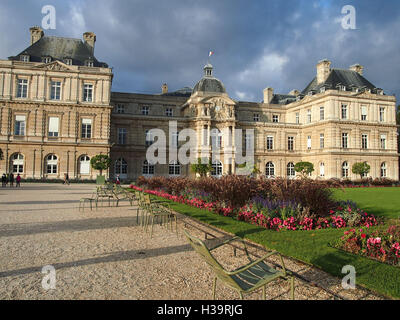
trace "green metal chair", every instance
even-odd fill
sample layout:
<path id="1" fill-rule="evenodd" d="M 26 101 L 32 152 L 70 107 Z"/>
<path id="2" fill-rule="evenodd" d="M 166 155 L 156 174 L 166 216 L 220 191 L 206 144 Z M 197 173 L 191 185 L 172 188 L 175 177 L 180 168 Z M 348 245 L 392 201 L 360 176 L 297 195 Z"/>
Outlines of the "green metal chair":
<path id="1" fill-rule="evenodd" d="M 243 299 L 243 293 L 249 293 L 262 287 L 263 297 L 264 301 L 266 298 L 266 285 L 269 283 L 281 278 L 290 282 L 290 289 L 291 299 L 294 300 L 294 278 L 292 274 L 286 270 L 282 256 L 278 252 L 273 251 L 258 259 L 253 262 L 249 255 L 244 240 L 238 237 L 235 237 L 224 242 L 210 249 L 199 239 L 191 235 L 184 229 L 184 233 L 189 242 L 194 249 L 207 263 L 211 267 L 215 274 L 213 285 L 213 300 L 216 296 L 216 284 L 218 279 L 239 293 L 240 298 Z M 250 262 L 246 265 L 239 268 L 233 271 L 226 271 L 210 252 L 234 241 L 239 241 L 243 243 L 245 252 Z M 264 260 L 273 255 L 278 255 L 280 258 L 282 270 L 278 270 L 271 267 L 264 262 Z"/>

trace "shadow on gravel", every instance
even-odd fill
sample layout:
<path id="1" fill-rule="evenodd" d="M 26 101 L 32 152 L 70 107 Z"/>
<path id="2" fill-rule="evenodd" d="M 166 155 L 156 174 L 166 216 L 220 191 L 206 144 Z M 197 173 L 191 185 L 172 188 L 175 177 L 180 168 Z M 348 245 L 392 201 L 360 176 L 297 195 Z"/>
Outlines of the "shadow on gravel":
<path id="1" fill-rule="evenodd" d="M 57 270 L 75 267 L 97 264 L 102 263 L 110 263 L 124 261 L 143 259 L 167 255 L 183 252 L 191 251 L 192 249 L 188 243 L 187 245 L 149 249 L 145 250 L 146 249 L 127 251 L 114 252 L 101 257 L 91 258 L 80 260 L 62 263 L 56 263 L 50 264 Z M 0 278 L 23 275 L 33 273 L 41 273 L 43 266 L 38 266 L 36 267 L 32 267 L 8 271 L 0 272 Z"/>
<path id="2" fill-rule="evenodd" d="M 137 226 L 136 217 L 129 217 L 103 218 L 84 219 L 37 224 L 21 224 L 9 225 L 4 229 L 0 230 L 0 237 L 6 237 L 44 233 L 62 232 L 69 231 L 83 231 L 101 229 L 105 229 Z"/>

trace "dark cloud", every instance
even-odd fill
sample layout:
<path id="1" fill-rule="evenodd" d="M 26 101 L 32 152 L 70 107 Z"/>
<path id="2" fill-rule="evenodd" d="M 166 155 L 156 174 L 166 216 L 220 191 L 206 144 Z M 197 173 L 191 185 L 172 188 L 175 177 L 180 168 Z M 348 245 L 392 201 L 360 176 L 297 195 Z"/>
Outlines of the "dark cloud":
<path id="1" fill-rule="evenodd" d="M 2 1 L 0 5 L 0 26 L 3 31 L 0 37 L 0 57 L 5 58 L 21 51 L 29 43 L 28 27 L 42 23 L 41 7 L 50 3 L 57 8 L 57 30 L 46 30 L 47 34 L 69 37 L 80 37 L 85 30 L 97 33 L 96 57 L 114 67 L 114 79 L 113 90 L 135 92 L 159 92 L 162 83 L 166 81 L 171 89 L 178 89 L 184 86 L 193 86 L 202 75 L 202 67 L 206 63 L 209 50 L 216 51 L 211 61 L 215 68 L 215 75 L 224 82 L 230 95 L 234 98 L 261 101 L 264 87 L 272 86 L 276 92 L 286 93 L 293 89 L 303 89 L 314 76 L 316 63 L 323 58 L 330 58 L 333 67 L 348 68 L 351 64 L 359 63 L 365 66 L 365 75 L 370 81 L 390 94 L 400 92 L 398 85 L 400 70 L 400 40 L 397 34 L 400 27 L 400 2 L 394 1 L 356 0 L 352 1 L 328 0 L 262 0 L 258 1 L 226 0 L 213 1 L 209 0 L 130 1 L 126 0 L 46 1 L 30 0 L 22 7 L 19 1 Z M 342 7 L 349 4 L 356 7 L 357 30 L 345 30 L 341 27 Z"/>

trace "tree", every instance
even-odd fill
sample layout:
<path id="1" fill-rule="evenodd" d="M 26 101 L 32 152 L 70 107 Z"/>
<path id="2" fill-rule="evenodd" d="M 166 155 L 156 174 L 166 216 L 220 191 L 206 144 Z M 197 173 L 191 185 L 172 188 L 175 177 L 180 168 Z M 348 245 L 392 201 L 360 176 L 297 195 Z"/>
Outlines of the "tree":
<path id="1" fill-rule="evenodd" d="M 192 172 L 193 172 L 200 175 L 200 177 L 205 177 L 208 173 L 212 171 L 213 168 L 212 167 L 211 160 L 209 160 L 208 164 L 206 164 L 202 163 L 202 159 L 200 158 L 199 157 L 197 163 L 193 164 L 191 164 L 191 168 Z"/>
<path id="2" fill-rule="evenodd" d="M 368 174 L 370 171 L 370 165 L 367 164 L 367 162 L 357 162 L 359 163 L 355 163 L 352 167 L 352 171 L 355 175 L 356 174 L 360 175 L 361 179 L 362 179 L 364 175 Z"/>
<path id="3" fill-rule="evenodd" d="M 102 176 L 102 172 L 103 170 L 107 170 L 110 167 L 111 163 L 111 158 L 107 155 L 103 154 L 99 154 L 91 158 L 90 163 L 92 168 L 100 171 L 100 176 Z"/>
<path id="4" fill-rule="evenodd" d="M 299 173 L 304 177 L 306 177 L 311 174 L 314 170 L 314 166 L 313 164 L 309 162 L 302 161 L 297 163 L 296 163 L 294 167 L 294 170 Z"/>

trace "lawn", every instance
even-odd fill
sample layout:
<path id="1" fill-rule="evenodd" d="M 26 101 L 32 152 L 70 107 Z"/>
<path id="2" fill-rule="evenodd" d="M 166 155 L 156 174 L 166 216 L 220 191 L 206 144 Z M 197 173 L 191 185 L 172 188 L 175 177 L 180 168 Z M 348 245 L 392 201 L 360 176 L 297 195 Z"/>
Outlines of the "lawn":
<path id="1" fill-rule="evenodd" d="M 227 217 L 218 215 L 207 210 L 195 208 L 184 204 L 177 203 L 163 199 L 171 204 L 173 210 L 231 233 L 258 243 L 269 249 L 277 250 L 284 255 L 292 257 L 320 268 L 331 274 L 340 278 L 346 276 L 340 272 L 343 266 L 350 265 L 355 267 L 357 275 L 357 285 L 361 285 L 375 292 L 395 298 L 400 298 L 400 268 L 392 266 L 359 256 L 354 255 L 331 247 L 329 243 L 336 240 L 343 235 L 344 229 L 332 229 L 305 231 L 283 231 L 277 232 L 259 227 Z M 390 208 L 395 205 L 390 202 L 394 199 L 399 202 L 395 197 L 396 191 L 400 192 L 400 189 L 373 189 L 362 189 L 350 190 L 344 194 L 334 191 L 342 199 L 349 199 L 354 195 L 359 196 L 351 199 L 357 201 L 362 208 L 369 203 L 371 208 L 385 216 L 398 217 L 390 214 Z M 374 200 L 375 193 L 380 200 Z M 372 205 L 377 201 L 376 207 Z"/>
<path id="2" fill-rule="evenodd" d="M 357 203 L 360 208 L 371 214 L 378 216 L 395 219 L 400 218 L 400 187 L 386 187 L 384 188 L 347 188 L 343 191 L 339 189 L 334 190 L 334 195 L 337 200 L 351 200 Z"/>

